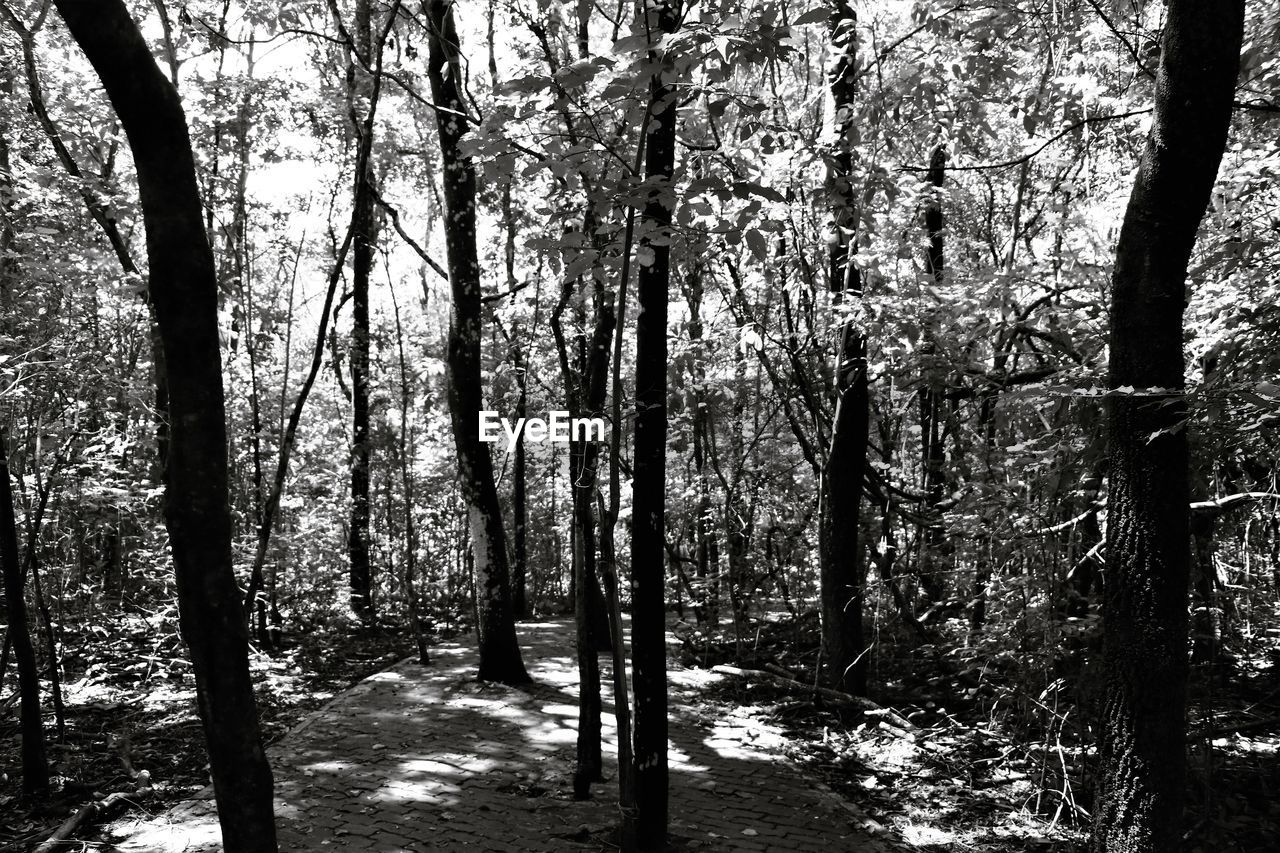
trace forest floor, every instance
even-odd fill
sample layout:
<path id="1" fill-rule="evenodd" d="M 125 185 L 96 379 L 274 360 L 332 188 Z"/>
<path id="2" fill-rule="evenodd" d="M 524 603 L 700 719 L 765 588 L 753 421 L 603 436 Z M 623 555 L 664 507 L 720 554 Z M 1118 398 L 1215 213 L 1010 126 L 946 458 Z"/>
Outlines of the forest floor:
<path id="1" fill-rule="evenodd" d="M 927 853 L 1012 853 L 1018 851 L 1077 853 L 1087 850 L 1101 686 L 1097 666 L 1083 650 L 1099 639 L 1097 617 L 1069 621 L 1070 630 L 1045 638 L 1011 636 L 1006 628 L 975 637 L 964 624 L 934 626 L 935 644 L 904 637 L 885 638 L 885 651 L 875 662 L 875 695 L 886 707 L 870 713 L 791 683 L 814 684 L 819 642 L 817 619 L 778 613 L 736 638 L 730 624 L 713 631 L 681 625 L 679 659 L 707 668 L 730 663 L 741 675 L 715 684 L 709 698 L 739 704 L 782 731 L 789 756 L 843 795 L 868 828 L 883 827 L 890 837 Z M 1189 684 L 1188 783 L 1183 853 L 1276 853 L 1280 844 L 1280 656 L 1280 631 L 1257 636 L 1241 630 L 1218 665 L 1194 664 Z"/>
<path id="2" fill-rule="evenodd" d="M 471 849 L 507 851 L 614 850 L 617 815 L 614 783 L 599 784 L 593 801 L 574 801 L 571 782 L 577 725 L 577 673 L 570 620 L 522 623 L 520 629 L 523 651 L 534 685 L 520 689 L 475 681 L 476 654 L 470 642 L 456 641 L 434 646 L 429 667 L 406 661 L 368 678 L 289 733 L 269 751 L 275 771 L 281 849 L 293 851 Z M 870 835 L 834 793 L 810 780 L 783 755 L 786 743 L 779 729 L 734 706 L 704 699 L 708 685 L 720 678 L 705 671 L 675 666 L 671 670 L 671 826 L 674 850 L 787 851 L 821 853 L 844 850 L 884 853 L 897 847 Z M 119 851 L 216 851 L 219 831 L 208 791 L 193 800 L 151 816 L 130 815 L 107 828 L 102 839 Z M 616 730 L 612 723 L 612 697 L 604 690 L 605 776 L 616 778 Z"/>
<path id="3" fill-rule="evenodd" d="M 704 668 L 723 662 L 810 678 L 801 660 L 777 650 L 804 648 L 803 625 L 787 624 L 784 637 L 771 638 L 769 625 L 742 644 L 710 639 L 682 622 L 672 636 L 673 829 L 678 849 L 805 850 L 786 833 L 802 832 L 828 849 L 1002 852 L 1082 850 L 1088 808 L 1088 729 L 1078 708 L 1056 693 L 1017 698 L 996 667 L 911 660 L 880 662 L 884 713 L 851 707 L 772 680 Z M 518 829 L 522 841 L 508 849 L 614 849 L 614 736 L 607 659 L 604 664 L 606 777 L 590 803 L 571 799 L 577 676 L 569 621 L 555 620 L 522 625 L 526 663 L 538 684 L 526 691 L 477 683 L 471 637 L 439 642 L 428 669 L 405 662 L 413 642 L 393 632 L 314 632 L 280 655 L 254 654 L 259 703 L 279 785 L 282 850 L 414 849 L 403 825 L 438 848 L 452 837 L 500 843 Z M 0 777 L 0 851 L 27 851 L 80 805 L 119 791 L 124 799 L 110 824 L 76 833 L 89 850 L 169 851 L 215 834 L 189 668 L 167 613 L 114 625 L 80 645 L 110 643 L 117 666 L 97 652 L 81 661 L 68 642 L 66 731 L 50 743 L 59 794 L 36 812 L 21 806 L 13 776 Z M 1273 851 L 1280 820 L 1277 718 L 1280 713 L 1280 655 L 1193 678 L 1192 798 L 1187 851 Z M 18 755 L 15 713 L 0 718 L 0 743 L 9 757 Z M 1047 723 L 1037 732 L 1007 711 L 1020 700 Z"/>
<path id="4" fill-rule="evenodd" d="M 205 787 L 208 780 L 202 731 L 196 712 L 194 683 L 186 651 L 178 633 L 175 607 L 152 611 L 104 612 L 62 626 L 65 724 L 61 734 L 46 720 L 54 795 L 32 808 L 20 800 L 17 773 L 0 773 L 0 852 L 26 851 L 86 802 L 100 802 L 112 794 L 124 794 L 120 808 L 152 810 L 188 798 Z M 250 658 L 264 739 L 275 742 L 308 714 L 319 709 L 342 691 L 412 653 L 413 640 L 396 632 L 333 630 L 301 633 L 278 655 L 254 651 Z M 20 739 L 15 692 L 0 717 L 0 747 L 16 768 Z M 46 679 L 41 686 L 48 716 L 50 688 Z M 142 771 L 149 777 L 149 790 L 137 782 Z"/>

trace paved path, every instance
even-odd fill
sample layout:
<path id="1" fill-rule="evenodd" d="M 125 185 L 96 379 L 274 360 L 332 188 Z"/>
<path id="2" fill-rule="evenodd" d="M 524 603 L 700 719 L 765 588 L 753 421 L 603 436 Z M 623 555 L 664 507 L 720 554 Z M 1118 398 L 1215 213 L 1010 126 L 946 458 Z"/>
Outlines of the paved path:
<path id="1" fill-rule="evenodd" d="M 476 651 L 459 641 L 435 647 L 429 668 L 406 662 L 366 679 L 309 718 L 269 750 L 277 784 L 277 817 L 282 851 L 313 853 L 320 851 L 589 851 L 613 849 L 608 832 L 616 823 L 616 756 L 611 697 L 605 695 L 605 772 L 611 781 L 596 787 L 596 800 L 577 803 L 570 794 L 576 723 L 576 671 L 570 622 L 522 623 L 520 632 L 526 665 L 537 684 L 524 690 L 476 682 Z M 851 830 L 849 814 L 832 793 L 816 789 L 779 755 L 780 733 L 743 712 L 698 702 L 698 688 L 714 677 L 701 670 L 671 669 L 671 830 L 680 850 L 870 852 L 888 848 Z M 155 817 L 126 819 L 112 827 L 117 850 L 132 853 L 212 853 L 221 847 L 210 793 Z"/>

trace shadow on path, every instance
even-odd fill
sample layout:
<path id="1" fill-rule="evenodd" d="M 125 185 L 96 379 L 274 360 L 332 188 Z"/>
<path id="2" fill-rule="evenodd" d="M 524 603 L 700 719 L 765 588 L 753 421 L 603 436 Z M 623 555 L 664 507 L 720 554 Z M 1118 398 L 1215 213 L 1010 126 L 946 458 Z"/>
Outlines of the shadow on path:
<path id="1" fill-rule="evenodd" d="M 608 850 L 607 830 L 616 824 L 616 736 L 607 662 L 601 659 L 605 682 L 605 773 L 611 780 L 596 787 L 593 801 L 573 801 L 571 784 L 577 714 L 572 622 L 557 620 L 519 625 L 525 661 L 536 684 L 519 689 L 475 681 L 476 651 L 455 641 L 434 648 L 430 667 L 405 662 L 365 680 L 304 721 L 269 750 L 275 773 L 280 844 L 283 851 L 410 851 L 437 850 L 533 851 Z M 777 730 L 717 705 L 698 706 L 698 689 L 716 676 L 673 666 L 671 673 L 671 833 L 681 849 L 739 851 L 885 851 L 887 844 L 855 833 L 837 797 L 808 783 L 777 751 L 782 742 Z M 110 828 L 116 850 L 132 853 L 212 853 L 221 849 L 210 791 L 153 818 L 124 820 Z"/>

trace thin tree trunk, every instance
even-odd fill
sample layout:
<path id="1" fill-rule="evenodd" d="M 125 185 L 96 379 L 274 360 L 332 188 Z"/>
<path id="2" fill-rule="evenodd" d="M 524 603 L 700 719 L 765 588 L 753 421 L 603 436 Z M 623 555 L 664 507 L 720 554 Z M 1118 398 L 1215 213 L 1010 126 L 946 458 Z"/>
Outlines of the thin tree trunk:
<path id="1" fill-rule="evenodd" d="M 166 518 L 176 573 L 182 633 L 190 649 L 225 848 L 229 853 L 276 851 L 271 772 L 262 746 L 247 659 L 247 629 L 232 566 L 225 418 L 217 322 L 217 283 L 213 258 L 204 227 L 190 141 L 178 94 L 156 65 L 150 49 L 121 0 L 56 0 L 57 9 L 100 77 L 127 134 L 134 155 L 147 234 L 151 290 L 170 378 L 171 435 L 166 473 Z"/>
<path id="2" fill-rule="evenodd" d="M 528 618 L 529 613 L 528 598 L 527 519 L 527 463 L 523 433 L 517 442 L 514 457 L 512 504 L 513 508 L 513 613 L 516 619 Z M 518 395 L 515 413 L 517 419 L 525 418 L 527 399 L 527 378 L 525 374 L 527 366 L 518 341 L 512 359 L 518 387 Z"/>
<path id="3" fill-rule="evenodd" d="M 458 148 L 467 127 L 467 107 L 459 88 L 464 69 L 451 1 L 428 0 L 426 7 L 431 31 L 428 73 L 437 110 L 437 123 L 443 166 L 443 187 L 447 222 L 446 241 L 452 299 L 448 345 L 449 403 L 463 493 L 469 508 L 471 536 L 483 601 L 476 602 L 480 613 L 480 679 L 516 684 L 528 682 L 515 631 L 505 533 L 488 446 L 479 440 L 479 413 L 483 406 L 481 367 L 481 282 L 476 240 L 476 177 L 473 163 Z"/>
<path id="4" fill-rule="evenodd" d="M 941 367 L 937 347 L 935 311 L 926 311 L 922 333 L 922 385 L 920 396 L 921 455 L 924 489 L 931 517 L 924 525 L 919 547 L 919 573 L 921 587 L 930 602 L 942 599 L 943 591 L 939 573 L 939 559 L 945 535 L 939 518 L 941 511 L 939 507 L 945 493 L 945 465 L 943 431 L 946 400 L 940 378 Z M 936 190 L 924 207 L 924 222 L 929 244 L 926 259 L 927 270 L 932 284 L 940 288 L 945 282 L 945 257 L 944 216 L 940 193 L 944 183 L 947 157 L 945 147 L 939 143 L 932 152 L 927 180 Z"/>
<path id="5" fill-rule="evenodd" d="M 341 278 L 346 257 L 351 250 L 357 228 L 357 213 L 361 202 L 357 198 L 350 224 L 336 253 L 330 273 L 309 369 L 282 432 L 276 469 L 259 528 L 252 574 L 260 573 L 265 562 L 303 410 L 323 362 L 325 339 L 338 283 Z M 360 134 L 355 170 L 356 175 L 362 175 L 371 158 L 372 125 L 381 91 L 383 49 L 399 8 L 398 0 L 388 17 L 388 24 L 380 32 L 374 61 L 368 111 L 363 120 L 364 132 Z M 297 276 L 301 252 L 301 244 L 295 257 L 291 293 Z M 281 399 L 281 414 L 285 407 L 285 389 L 282 384 Z M 290 349 L 286 344 L 286 369 Z"/>
<path id="6" fill-rule="evenodd" d="M 523 433 L 517 441 L 514 454 L 512 478 L 513 548 L 512 583 L 512 604 L 514 617 L 519 620 L 528 617 L 527 500 L 527 460 Z M 502 188 L 502 212 L 504 231 L 504 262 L 507 289 L 513 292 L 518 285 L 515 273 L 516 243 L 516 220 L 512 202 L 511 184 L 509 180 Z M 511 363 L 518 391 L 514 417 L 521 419 L 526 416 L 528 367 L 525 349 L 520 337 L 520 327 L 512 328 Z M 496 67 L 492 35 L 493 21 L 493 6 L 489 11 L 490 45 L 490 68 L 497 88 Z"/>
<path id="7" fill-rule="evenodd" d="M 38 470 L 39 442 L 33 464 L 36 498 L 34 508 L 28 503 L 25 515 L 26 540 L 23 564 L 23 578 L 30 571 L 35 602 L 45 633 L 49 656 L 48 665 L 51 698 L 54 711 L 57 735 L 61 739 L 65 734 L 65 709 L 61 678 L 59 646 L 53 616 L 43 589 L 37 550 L 41 528 L 54 482 L 66 459 L 72 443 L 76 437 L 74 433 L 64 441 L 56 454 L 48 475 L 42 482 Z M 18 476 L 19 491 L 25 495 L 23 480 Z M 38 436 L 40 427 L 37 422 L 36 427 Z"/>
<path id="8" fill-rule="evenodd" d="M 353 221 L 352 317 L 350 365 L 353 426 L 350 475 L 351 497 L 348 544 L 350 603 L 353 611 L 362 622 L 369 623 L 375 619 L 372 595 L 372 571 L 369 552 L 370 536 L 369 341 L 369 283 L 374 259 L 375 219 L 375 187 L 372 160 L 371 156 L 360 159 L 355 177 Z M 350 84 L 350 118 L 354 133 L 372 136 L 375 102 L 370 97 L 372 83 L 364 69 L 373 66 L 373 42 L 370 0 L 356 0 L 354 27 L 356 60 L 347 67 Z M 362 138 L 359 145 L 371 151 L 372 140 Z M 359 114 L 362 104 L 369 112 L 362 118 Z"/>
<path id="9" fill-rule="evenodd" d="M 405 593 L 411 626 L 415 639 L 421 665 L 428 665 L 429 659 L 425 621 L 422 611 L 421 597 L 418 590 L 417 563 L 418 534 L 414 515 L 416 499 L 413 472 L 414 441 L 409 426 L 412 401 L 401 317 L 393 286 L 389 288 L 396 327 L 396 341 L 400 375 L 401 407 L 399 449 L 404 509 L 405 541 L 405 566 L 404 579 Z"/>
<path id="10" fill-rule="evenodd" d="M 11 642 L 18 671 L 22 744 L 21 749 L 24 796 L 43 797 L 48 793 L 50 782 L 40 699 L 38 670 L 28 622 L 22 566 L 20 560 L 12 487 L 8 463 L 8 435 L 6 429 L 0 429 L 0 562 L 3 568 L 8 627 L 7 640 Z"/>
<path id="11" fill-rule="evenodd" d="M 610 383 L 609 497 L 606 508 L 602 494 L 599 498 L 601 525 L 600 573 L 607 591 L 610 626 L 612 639 L 615 715 L 618 737 L 618 766 L 620 826 L 620 846 L 623 853 L 633 853 L 639 845 L 636 798 L 636 771 L 633 754 L 633 717 L 629 698 L 615 537 L 621 501 L 622 392 L 621 365 L 636 213 L 632 206 L 627 212 L 615 314 Z M 645 150 L 651 114 L 647 111 L 639 133 L 633 171 L 638 173 Z"/>
<path id="12" fill-rule="evenodd" d="M 125 274 L 140 275 L 112 211 L 103 197 L 93 190 L 62 138 L 61 133 L 48 111 L 35 54 L 35 36 L 43 27 L 48 8 L 46 4 L 33 24 L 26 26 L 6 5 L 0 4 L 0 11 L 18 36 L 22 45 L 23 63 L 32 110 L 63 168 L 76 184 L 85 207 L 105 235 Z M 167 378 L 161 342 L 149 294 L 146 298 L 149 308 L 149 334 L 154 382 L 155 434 L 157 449 L 157 471 L 162 472 L 167 455 L 168 435 L 168 403 Z M 11 79 L 5 77 L 6 95 L 11 85 Z"/>
<path id="13" fill-rule="evenodd" d="M 609 607 L 598 585 L 594 505 L 597 492 L 599 445 L 589 441 L 580 442 L 581 470 L 574 484 L 575 512 L 580 513 L 580 528 L 591 535 L 589 545 L 585 538 L 580 553 L 582 568 L 577 594 L 580 655 L 588 660 L 581 683 L 591 685 L 593 695 L 587 697 L 587 723 L 595 727 L 588 741 L 588 756 L 593 763 L 578 768 L 585 781 L 587 774 L 593 771 L 591 781 L 601 781 L 602 760 L 600 754 L 600 694 L 598 652 L 612 650 L 619 640 L 609 618 Z M 614 307 L 607 294 L 599 291 L 596 322 L 582 372 L 584 388 L 583 414 L 588 417 L 601 417 L 608 388 L 610 346 L 615 326 Z M 583 736 L 580 728 L 579 738 L 580 760 Z M 591 601 L 597 590 L 601 593 L 599 601 Z"/>
<path id="14" fill-rule="evenodd" d="M 247 193 L 250 155 L 248 139 L 250 110 L 252 106 L 252 89 L 246 86 L 237 111 L 235 140 L 238 156 L 236 193 L 233 204 L 232 247 L 235 280 L 241 296 L 246 355 L 250 369 L 250 386 L 248 390 L 250 413 L 250 449 L 253 468 L 253 514 L 255 529 L 260 529 L 264 517 L 265 483 L 261 437 L 262 427 L 257 341 L 255 337 L 255 306 L 249 245 Z M 263 567 L 255 562 L 252 568 L 245 599 L 246 616 L 251 622 L 257 617 L 257 640 L 268 648 L 276 647 L 267 628 L 267 605 L 260 594 L 264 586 Z M 246 53 L 246 79 L 252 81 L 254 72 L 254 36 L 250 34 Z"/>
<path id="15" fill-rule="evenodd" d="M 1187 265 L 1227 140 L 1243 30 L 1244 0 L 1169 0 L 1155 91 L 1155 114 L 1118 240 L 1112 286 L 1109 387 L 1138 389 L 1108 398 L 1109 478 L 1103 656 L 1104 701 L 1099 758 L 1101 767 L 1094 811 L 1093 848 L 1098 853 L 1166 853 L 1181 847 L 1185 770 L 1189 547 L 1189 494 L 1183 350 L 1183 318 Z"/>
<path id="16" fill-rule="evenodd" d="M 714 627 L 718 624 L 718 585 L 711 576 L 710 555 L 715 534 L 708 524 L 711 508 L 710 482 L 707 467 L 708 435 L 710 424 L 705 396 L 706 353 L 704 349 L 703 324 L 701 313 L 704 290 L 702 266 L 695 261 L 686 280 L 685 293 L 689 314 L 688 329 L 692 358 L 690 377 L 692 384 L 693 409 L 691 413 L 692 427 L 692 451 L 697 487 L 694 524 L 694 570 L 698 583 L 696 590 L 691 590 L 691 604 L 698 622 Z"/>
<path id="17" fill-rule="evenodd" d="M 42 797 L 48 793 L 50 780 L 39 692 L 39 677 L 27 614 L 23 565 L 19 562 L 17 533 L 8 463 L 8 429 L 0 429 L 0 534 L 0 569 L 3 573 L 7 625 L 0 660 L 0 682 L 4 677 L 11 647 L 15 656 L 18 672 L 21 741 L 22 789 L 25 796 Z M 16 238 L 11 215 L 11 166 L 6 129 L 0 127 L 0 293 L 1 307 L 8 308 L 18 267 L 14 258 Z M 0 96 L 8 97 L 12 90 L 12 80 L 7 72 L 0 72 Z"/>

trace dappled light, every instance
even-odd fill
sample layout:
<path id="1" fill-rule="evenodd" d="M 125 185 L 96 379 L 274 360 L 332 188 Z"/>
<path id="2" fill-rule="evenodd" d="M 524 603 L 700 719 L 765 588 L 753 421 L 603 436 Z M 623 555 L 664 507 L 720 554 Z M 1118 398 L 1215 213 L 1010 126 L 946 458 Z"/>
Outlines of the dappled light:
<path id="1" fill-rule="evenodd" d="M 560 850 L 579 825 L 589 828 L 582 841 L 605 837 L 617 823 L 616 805 L 606 787 L 588 802 L 573 801 L 568 783 L 576 734 L 576 670 L 572 661 L 554 652 L 573 633 L 571 624 L 556 622 L 521 626 L 526 662 L 536 683 L 523 689 L 480 683 L 465 669 L 475 663 L 475 651 L 457 642 L 432 648 L 443 667 L 405 663 L 365 679 L 270 750 L 277 781 L 277 815 L 284 849 L 306 851 L 337 832 L 348 849 L 394 851 L 482 845 L 497 820 L 520 850 Z M 679 685 L 673 707 L 670 759 L 673 777 L 673 832 L 693 849 L 735 849 L 730 839 L 780 845 L 791 851 L 841 850 L 852 832 L 847 814 L 786 764 L 778 731 L 740 710 L 701 705 L 696 690 Z M 107 836 L 120 851 L 212 851 L 216 820 L 207 797 L 149 821 L 121 820 Z M 604 733 L 607 776 L 616 774 L 616 730 L 606 706 Z M 706 682 L 706 677 L 675 668 L 672 682 Z"/>
<path id="2" fill-rule="evenodd" d="M 805 853 L 1276 853 L 1280 848 L 1280 226 L 1280 0 L 644 0 L 0 0 L 0 853 L 309 853 L 430 850 Z"/>

